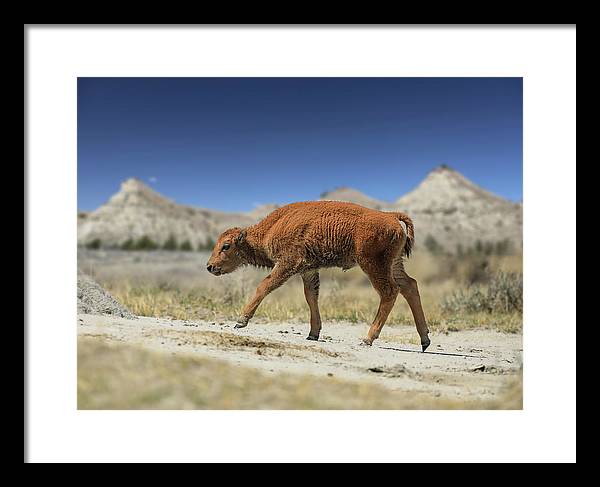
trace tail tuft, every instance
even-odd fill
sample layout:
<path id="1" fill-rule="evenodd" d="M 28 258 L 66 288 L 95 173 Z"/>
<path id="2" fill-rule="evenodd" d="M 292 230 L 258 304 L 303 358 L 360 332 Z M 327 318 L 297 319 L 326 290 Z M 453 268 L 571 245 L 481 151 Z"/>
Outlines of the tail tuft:
<path id="1" fill-rule="evenodd" d="M 406 231 L 407 237 L 404 249 L 404 254 L 407 258 L 411 256 L 410 255 L 414 245 L 414 225 L 412 220 L 407 214 L 400 212 L 396 212 L 395 214 L 399 220 L 399 221 L 403 222 L 406 226 Z"/>

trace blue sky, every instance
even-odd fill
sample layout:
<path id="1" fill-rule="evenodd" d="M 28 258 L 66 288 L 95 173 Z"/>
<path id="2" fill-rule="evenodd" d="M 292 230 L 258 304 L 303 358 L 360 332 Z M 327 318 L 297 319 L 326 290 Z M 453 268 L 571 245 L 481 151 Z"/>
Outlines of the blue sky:
<path id="1" fill-rule="evenodd" d="M 248 211 L 257 204 L 317 199 L 321 192 L 348 185 L 378 199 L 393 200 L 415 187 L 436 165 L 447 164 L 487 189 L 512 200 L 522 200 L 522 78 L 78 78 L 78 208 L 85 211 L 97 208 L 119 189 L 120 182 L 133 176 L 180 203 L 229 211 Z"/>

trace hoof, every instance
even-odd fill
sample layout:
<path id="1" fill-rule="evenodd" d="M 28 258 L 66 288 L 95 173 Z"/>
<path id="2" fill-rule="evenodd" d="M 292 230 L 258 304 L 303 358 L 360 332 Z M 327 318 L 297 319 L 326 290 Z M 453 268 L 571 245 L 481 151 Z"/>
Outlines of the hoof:
<path id="1" fill-rule="evenodd" d="M 240 318 L 234 327 L 234 329 L 239 329 L 244 328 L 246 327 L 248 323 L 248 319 L 242 318 Z"/>
<path id="2" fill-rule="evenodd" d="M 423 341 L 422 344 L 422 352 L 425 352 L 430 345 L 431 342 L 428 338 L 427 341 Z"/>
<path id="3" fill-rule="evenodd" d="M 306 340 L 313 341 L 317 341 L 320 339 L 318 338 L 320 337 L 316 336 L 317 337 L 309 335 L 306 339 Z"/>
<path id="4" fill-rule="evenodd" d="M 372 346 L 372 341 L 368 339 L 364 339 L 358 344 L 361 346 Z"/>

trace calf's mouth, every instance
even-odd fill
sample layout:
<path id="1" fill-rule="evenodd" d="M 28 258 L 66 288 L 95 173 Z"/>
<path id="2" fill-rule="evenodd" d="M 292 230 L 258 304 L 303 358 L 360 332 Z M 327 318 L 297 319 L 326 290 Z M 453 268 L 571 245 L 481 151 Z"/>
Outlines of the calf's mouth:
<path id="1" fill-rule="evenodd" d="M 216 276 L 219 276 L 223 274 L 223 273 L 220 267 L 215 266 L 211 265 L 207 265 L 207 271 Z"/>

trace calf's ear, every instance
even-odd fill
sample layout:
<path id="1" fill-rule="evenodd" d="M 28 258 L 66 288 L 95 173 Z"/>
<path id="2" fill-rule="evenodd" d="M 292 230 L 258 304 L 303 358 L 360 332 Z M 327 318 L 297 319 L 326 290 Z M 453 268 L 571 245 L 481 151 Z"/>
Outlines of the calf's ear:
<path id="1" fill-rule="evenodd" d="M 243 242 L 245 238 L 246 234 L 246 232 L 245 230 L 241 230 L 239 234 L 236 239 L 236 242 L 239 243 Z"/>

